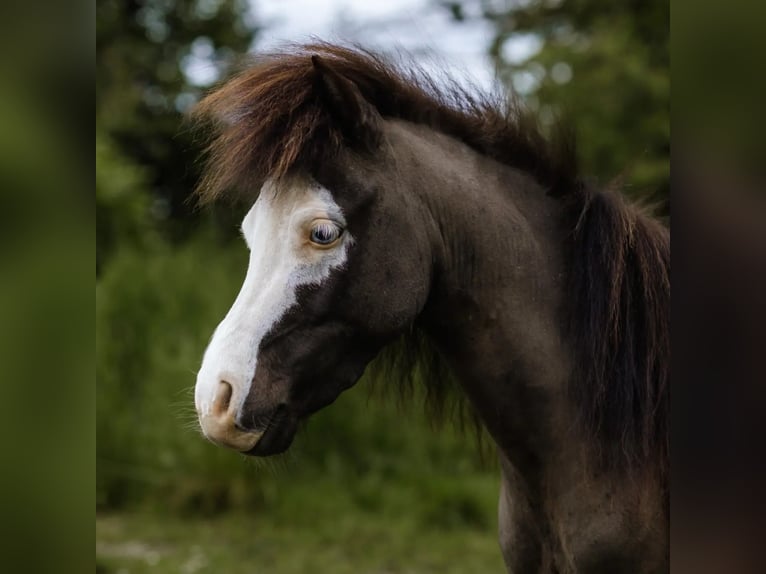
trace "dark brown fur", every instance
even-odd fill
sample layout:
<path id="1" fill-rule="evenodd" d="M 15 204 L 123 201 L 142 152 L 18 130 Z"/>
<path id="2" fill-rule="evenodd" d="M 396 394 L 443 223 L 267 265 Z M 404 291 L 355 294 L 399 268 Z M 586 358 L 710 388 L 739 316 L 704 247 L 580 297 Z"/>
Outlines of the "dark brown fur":
<path id="1" fill-rule="evenodd" d="M 443 86 L 413 66 L 401 67 L 364 49 L 316 43 L 258 57 L 254 63 L 200 102 L 194 115 L 213 121 L 215 134 L 208 149 L 207 169 L 198 191 L 202 203 L 237 193 L 253 196 L 263 180 L 333 160 L 344 144 L 343 131 L 321 96 L 311 55 L 327 59 L 338 74 L 352 81 L 383 118 L 395 118 L 421 124 L 455 138 L 488 157 L 526 172 L 567 205 L 571 235 L 569 245 L 568 294 L 572 302 L 568 324 L 577 357 L 569 388 L 581 421 L 605 467 L 622 470 L 638 469 L 665 472 L 668 456 L 669 314 L 669 242 L 667 230 L 649 218 L 636 213 L 614 192 L 596 190 L 579 180 L 571 137 L 565 129 L 558 129 L 552 139 L 544 137 L 535 119 L 513 100 L 474 94 L 449 81 Z M 437 409 L 443 398 L 443 376 L 429 377 Z M 400 361 L 408 369 L 414 361 Z"/>
<path id="2" fill-rule="evenodd" d="M 244 428 L 265 433 L 249 454 L 268 455 L 288 449 L 298 421 L 329 404 L 357 380 L 376 354 L 387 384 L 396 382 L 404 400 L 413 381 L 423 381 L 434 412 L 452 411 L 448 382 L 455 379 L 497 447 L 502 475 L 498 530 L 507 567 L 512 572 L 654 572 L 667 570 L 667 499 L 669 368 L 669 241 L 667 230 L 612 191 L 599 189 L 578 177 L 571 137 L 545 138 L 532 117 L 512 101 L 474 95 L 450 82 L 445 89 L 413 67 L 402 68 L 362 49 L 315 44 L 264 57 L 199 103 L 198 116 L 213 119 L 215 129 L 199 194 L 202 202 L 229 196 L 254 200 L 265 178 L 297 182 L 313 180 L 330 192 L 347 219 L 346 228 L 355 241 L 345 264 L 319 285 L 299 290 L 296 302 L 259 346 L 257 368 L 239 417 Z M 262 428 L 257 421 L 276 412 L 279 417 Z"/>

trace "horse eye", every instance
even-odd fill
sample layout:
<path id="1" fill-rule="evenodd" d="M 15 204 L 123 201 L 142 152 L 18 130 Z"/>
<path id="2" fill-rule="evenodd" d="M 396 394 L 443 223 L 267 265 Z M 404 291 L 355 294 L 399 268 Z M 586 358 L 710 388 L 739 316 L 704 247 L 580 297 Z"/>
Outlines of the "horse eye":
<path id="1" fill-rule="evenodd" d="M 325 246 L 334 243 L 341 235 L 343 230 L 337 225 L 328 221 L 316 222 L 311 229 L 310 239 L 314 244 Z"/>

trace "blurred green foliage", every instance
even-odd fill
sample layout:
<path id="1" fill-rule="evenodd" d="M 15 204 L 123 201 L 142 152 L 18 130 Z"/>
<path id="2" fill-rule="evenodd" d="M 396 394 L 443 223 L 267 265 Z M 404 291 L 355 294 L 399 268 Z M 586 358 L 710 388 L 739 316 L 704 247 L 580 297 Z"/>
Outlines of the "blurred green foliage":
<path id="1" fill-rule="evenodd" d="M 247 0 L 144 0 L 140 1 L 102 0 L 96 6 L 96 66 L 97 261 L 98 271 L 120 241 L 142 237 L 150 224 L 168 240 L 181 240 L 193 233 L 197 219 L 189 199 L 198 176 L 197 161 L 199 150 L 190 131 L 182 126 L 182 115 L 208 85 L 223 75 L 236 54 L 247 53 L 257 29 L 250 15 Z M 190 73 L 194 66 L 203 73 Z"/>
<path id="2" fill-rule="evenodd" d="M 519 92 L 528 106 L 538 110 L 543 124 L 558 115 L 575 128 L 583 172 L 605 183 L 612 178 L 620 178 L 628 195 L 658 203 L 664 212 L 668 209 L 670 166 L 670 101 L 669 2 L 664 0 L 532 0 L 521 2 L 513 0 L 449 0 L 445 3 L 457 20 L 465 20 L 468 14 L 488 19 L 493 25 L 495 36 L 490 49 L 499 79 Z"/>

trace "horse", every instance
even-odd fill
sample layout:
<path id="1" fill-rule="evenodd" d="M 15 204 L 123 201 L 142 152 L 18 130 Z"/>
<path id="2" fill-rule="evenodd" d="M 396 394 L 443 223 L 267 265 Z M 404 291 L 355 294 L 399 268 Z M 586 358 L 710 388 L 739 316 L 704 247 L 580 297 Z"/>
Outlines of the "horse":
<path id="1" fill-rule="evenodd" d="M 198 102 L 192 116 L 206 128 L 206 164 L 196 193 L 201 205 L 223 199 L 246 201 L 250 208 L 241 225 L 250 260 L 241 290 L 209 342 L 196 380 L 195 404 L 203 434 L 215 443 L 253 456 L 269 456 L 288 449 L 300 423 L 356 383 L 376 357 L 389 357 L 403 380 L 414 375 L 437 403 L 452 380 L 496 447 L 501 477 L 498 514 L 500 547 L 508 572 L 660 572 L 668 570 L 669 378 L 670 249 L 668 228 L 641 208 L 628 202 L 614 186 L 601 186 L 580 174 L 572 131 L 556 125 L 548 130 L 513 97 L 490 94 L 427 74 L 411 61 L 394 59 L 362 48 L 315 41 L 260 56 Z"/>

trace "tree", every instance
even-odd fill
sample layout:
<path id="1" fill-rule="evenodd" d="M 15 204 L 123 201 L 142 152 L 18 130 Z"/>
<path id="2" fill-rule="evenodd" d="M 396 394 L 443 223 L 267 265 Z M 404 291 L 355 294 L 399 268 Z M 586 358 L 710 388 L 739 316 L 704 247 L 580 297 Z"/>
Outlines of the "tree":
<path id="1" fill-rule="evenodd" d="M 584 171 L 602 178 L 622 177 L 626 193 L 661 203 L 666 211 L 669 188 L 669 158 L 670 152 L 669 5 L 667 0 L 532 0 L 526 1 L 466 0 L 445 3 L 457 20 L 465 20 L 468 14 L 479 14 L 493 23 L 496 33 L 490 49 L 500 79 L 505 85 L 515 88 L 531 107 L 536 108 L 544 122 L 557 115 L 572 123 L 577 134 L 579 151 Z"/>
<path id="2" fill-rule="evenodd" d="M 125 237 L 131 237 L 130 226 L 146 226 L 146 220 L 160 220 L 162 231 L 172 238 L 184 236 L 190 228 L 191 206 L 187 200 L 197 180 L 195 163 L 198 154 L 190 133 L 182 128 L 183 112 L 198 99 L 200 91 L 223 74 L 222 66 L 232 54 L 246 52 L 252 43 L 256 28 L 250 17 L 247 0 L 100 0 L 97 5 L 96 24 L 96 125 L 97 159 L 97 169 L 98 265 L 102 264 L 110 251 Z"/>

